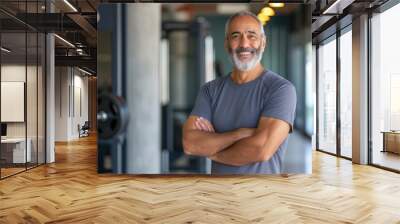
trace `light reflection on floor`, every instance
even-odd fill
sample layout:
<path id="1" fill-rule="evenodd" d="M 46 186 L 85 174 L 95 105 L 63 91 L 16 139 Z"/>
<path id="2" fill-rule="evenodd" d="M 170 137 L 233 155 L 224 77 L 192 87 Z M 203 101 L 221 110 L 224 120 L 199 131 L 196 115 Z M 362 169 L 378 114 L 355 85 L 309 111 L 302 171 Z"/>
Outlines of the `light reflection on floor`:
<path id="1" fill-rule="evenodd" d="M 393 169 L 400 170 L 400 155 L 398 154 L 393 153 L 389 152 L 382 152 L 379 150 L 375 150 L 373 154 L 373 164 L 375 164 Z"/>

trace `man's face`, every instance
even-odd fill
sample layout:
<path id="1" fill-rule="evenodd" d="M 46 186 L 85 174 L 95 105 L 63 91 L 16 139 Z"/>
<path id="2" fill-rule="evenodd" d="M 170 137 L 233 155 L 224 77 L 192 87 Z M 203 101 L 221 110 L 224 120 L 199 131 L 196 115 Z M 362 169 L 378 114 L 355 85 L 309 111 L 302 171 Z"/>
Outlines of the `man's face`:
<path id="1" fill-rule="evenodd" d="M 229 53 L 236 68 L 242 71 L 247 71 L 253 68 L 256 64 L 260 62 L 265 46 L 265 39 L 261 33 L 260 26 L 257 21 L 253 18 L 249 16 L 240 16 L 232 20 L 229 26 L 227 39 L 225 41 L 225 46 Z"/>

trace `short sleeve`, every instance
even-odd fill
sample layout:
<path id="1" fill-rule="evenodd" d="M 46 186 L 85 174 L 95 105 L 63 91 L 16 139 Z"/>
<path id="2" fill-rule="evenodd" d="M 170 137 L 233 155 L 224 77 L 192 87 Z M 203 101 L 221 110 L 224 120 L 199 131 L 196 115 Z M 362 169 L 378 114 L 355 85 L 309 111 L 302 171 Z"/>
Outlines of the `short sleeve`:
<path id="1" fill-rule="evenodd" d="M 297 99 L 295 87 L 290 83 L 285 83 L 277 89 L 267 98 L 262 111 L 262 116 L 275 118 L 282 120 L 286 122 L 290 125 L 290 134 L 293 130 L 293 126 L 294 122 L 296 105 Z"/>
<path id="2" fill-rule="evenodd" d="M 205 118 L 206 119 L 211 122 L 212 115 L 211 110 L 211 98 L 209 85 L 206 84 L 201 87 L 199 92 L 197 96 L 195 104 L 190 115 L 193 115 Z"/>

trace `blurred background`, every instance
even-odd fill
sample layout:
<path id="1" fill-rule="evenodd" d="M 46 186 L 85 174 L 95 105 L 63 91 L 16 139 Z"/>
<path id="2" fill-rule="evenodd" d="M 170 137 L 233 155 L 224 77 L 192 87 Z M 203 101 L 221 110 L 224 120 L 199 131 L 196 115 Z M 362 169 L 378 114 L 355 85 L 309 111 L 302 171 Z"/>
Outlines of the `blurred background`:
<path id="1" fill-rule="evenodd" d="M 95 157 L 99 140 L 99 171 L 122 173 L 137 169 L 133 164 L 147 168 L 139 172 L 207 172 L 208 162 L 201 158 L 183 156 L 180 144 L 180 127 L 192 105 L 199 86 L 206 81 L 228 73 L 231 67 L 222 45 L 223 26 L 227 18 L 237 11 L 247 9 L 257 14 L 263 11 L 270 16 L 262 15 L 269 40 L 263 61 L 264 66 L 286 77 L 296 85 L 298 100 L 295 131 L 290 137 L 285 163 L 285 172 L 312 170 L 306 161 L 312 159 L 301 143 L 308 139 L 313 130 L 312 148 L 316 151 L 359 163 L 399 172 L 400 108 L 397 98 L 400 90 L 399 65 L 397 59 L 399 32 L 395 27 L 400 15 L 399 0 L 284 0 L 285 6 L 280 8 L 268 4 L 274 0 L 253 4 L 184 4 L 102 5 L 108 3 L 140 1 L 128 0 L 0 0 L 0 73 L 1 111 L 0 180 L 44 164 L 69 160 L 79 164 L 75 156 L 92 161 Z M 93 151 L 93 158 L 81 156 L 82 148 L 65 151 L 64 146 L 75 141 L 97 145 L 81 147 Z M 312 64 L 309 59 L 308 23 L 311 19 Z M 311 6 L 312 18 L 307 18 L 307 6 L 293 4 L 294 1 Z M 97 103 L 97 86 L 103 95 Z M 101 128 L 97 129 L 97 111 L 99 115 Z M 98 104 L 102 103 L 101 111 L 96 108 Z M 311 98 L 315 101 L 314 113 Z"/>
<path id="2" fill-rule="evenodd" d="M 305 4 L 242 4 L 166 4 L 101 4 L 98 9 L 98 73 L 98 92 L 99 96 L 98 109 L 99 118 L 98 127 L 98 172 L 133 173 L 210 173 L 211 161 L 202 157 L 184 155 L 182 144 L 182 127 L 193 107 L 200 86 L 206 82 L 228 74 L 233 69 L 228 54 L 224 48 L 225 23 L 232 14 L 242 10 L 247 10 L 256 14 L 263 22 L 267 37 L 267 45 L 262 61 L 263 66 L 283 76 L 295 85 L 298 96 L 295 123 L 295 131 L 289 136 L 289 142 L 284 161 L 284 173 L 311 173 L 311 136 L 313 132 L 313 102 L 315 91 L 312 77 L 311 54 L 311 7 Z"/>

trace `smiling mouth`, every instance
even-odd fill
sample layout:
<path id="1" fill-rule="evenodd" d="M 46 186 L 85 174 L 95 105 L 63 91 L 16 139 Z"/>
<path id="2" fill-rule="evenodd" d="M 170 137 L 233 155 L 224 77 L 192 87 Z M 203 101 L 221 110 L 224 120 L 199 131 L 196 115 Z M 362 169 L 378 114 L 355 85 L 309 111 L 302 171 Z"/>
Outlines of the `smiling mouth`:
<path id="1" fill-rule="evenodd" d="M 239 57 L 240 58 L 249 58 L 254 54 L 250 52 L 242 52 L 237 54 Z"/>

